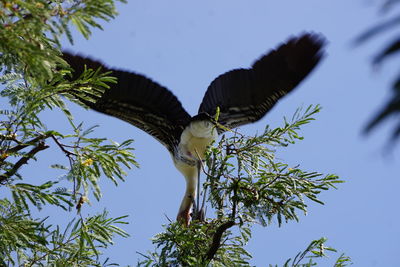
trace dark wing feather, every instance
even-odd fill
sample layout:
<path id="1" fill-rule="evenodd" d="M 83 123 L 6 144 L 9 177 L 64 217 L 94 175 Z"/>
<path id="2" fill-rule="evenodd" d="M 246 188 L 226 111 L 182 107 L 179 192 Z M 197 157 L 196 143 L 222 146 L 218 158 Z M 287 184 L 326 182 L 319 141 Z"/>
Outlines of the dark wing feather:
<path id="1" fill-rule="evenodd" d="M 71 67 L 74 71 L 73 78 L 77 78 L 83 72 L 84 66 L 96 70 L 101 67 L 101 72 L 106 72 L 111 71 L 110 76 L 117 77 L 117 83 L 109 83 L 110 88 L 105 90 L 104 94 L 95 99 L 95 103 L 86 101 L 82 98 L 78 99 L 91 108 L 99 112 L 113 116 L 130 123 L 151 135 L 167 147 L 169 151 L 173 152 L 175 147 L 179 142 L 181 133 L 190 120 L 191 116 L 185 111 L 180 102 L 169 90 L 162 86 L 141 75 L 125 71 L 106 68 L 102 63 L 91 59 L 65 52 L 63 52 L 63 58 Z"/>
<path id="2" fill-rule="evenodd" d="M 248 69 L 235 69 L 219 76 L 210 84 L 199 108 L 199 114 L 206 113 L 211 116 L 215 116 L 217 105 L 220 109 L 219 123 L 229 128 L 233 128 L 242 125 L 259 120 L 273 107 L 278 100 L 296 87 L 312 70 L 320 60 L 323 54 L 321 50 L 324 44 L 324 40 L 322 36 L 314 34 L 305 34 L 298 38 L 292 38 L 286 43 L 281 45 L 276 49 L 263 56 L 253 64 L 252 68 Z M 223 132 L 222 128 L 219 132 Z"/>

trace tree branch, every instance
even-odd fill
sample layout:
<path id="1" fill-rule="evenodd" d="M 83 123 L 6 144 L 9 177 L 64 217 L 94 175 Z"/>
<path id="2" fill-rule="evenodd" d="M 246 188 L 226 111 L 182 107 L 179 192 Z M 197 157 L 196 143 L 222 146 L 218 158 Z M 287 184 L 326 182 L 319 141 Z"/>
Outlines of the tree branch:
<path id="1" fill-rule="evenodd" d="M 13 168 L 8 171 L 0 176 L 0 183 L 1 183 L 5 182 L 8 178 L 15 174 L 22 165 L 27 164 L 28 160 L 32 158 L 38 152 L 48 148 L 49 146 L 47 145 L 43 142 L 39 142 L 38 145 L 31 150 L 25 155 L 21 158 L 14 164 Z"/>
<path id="2" fill-rule="evenodd" d="M 46 134 L 42 134 L 26 142 L 22 143 L 23 142 L 16 140 L 18 139 L 9 139 L 18 143 L 19 144 L 15 146 L 11 148 L 10 148 L 3 153 L 10 154 L 12 154 L 17 152 L 31 145 L 47 138 L 51 136 L 52 135 Z M 0 162 L 2 162 L 6 159 L 5 158 L 1 158 L 3 159 L 0 159 Z"/>
<path id="3" fill-rule="evenodd" d="M 69 151 L 66 149 L 65 148 L 66 145 L 60 143 L 57 138 L 53 135 L 51 135 L 52 138 L 59 148 L 69 157 L 71 155 L 77 156 L 76 154 L 70 151 Z"/>
<path id="4" fill-rule="evenodd" d="M 231 221 L 228 221 L 219 226 L 214 234 L 213 239 L 213 241 L 207 253 L 206 254 L 206 259 L 210 261 L 211 260 L 212 260 L 215 255 L 221 244 L 222 235 L 226 230 L 235 225 L 235 223 L 233 220 L 229 220 Z"/>

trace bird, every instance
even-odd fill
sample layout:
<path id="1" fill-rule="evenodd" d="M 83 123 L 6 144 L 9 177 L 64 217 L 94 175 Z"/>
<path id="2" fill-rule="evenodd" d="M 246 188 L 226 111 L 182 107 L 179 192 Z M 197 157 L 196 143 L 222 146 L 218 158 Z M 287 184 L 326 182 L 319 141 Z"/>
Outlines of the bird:
<path id="1" fill-rule="evenodd" d="M 79 77 L 86 68 L 103 72 L 110 72 L 110 76 L 117 77 L 117 83 L 109 83 L 109 88 L 100 95 L 94 95 L 92 102 L 82 97 L 76 97 L 88 107 L 98 112 L 112 116 L 127 122 L 151 135 L 167 148 L 171 155 L 174 165 L 184 177 L 186 182 L 186 189 L 177 214 L 177 220 L 189 225 L 191 220 L 191 214 L 198 184 L 200 163 L 204 160 L 204 155 L 208 146 L 227 130 L 258 121 L 283 97 L 299 85 L 319 63 L 325 54 L 324 47 L 327 41 L 321 33 L 305 32 L 297 36 L 292 36 L 286 41 L 264 54 L 253 63 L 250 68 L 237 68 L 220 75 L 213 80 L 207 89 L 198 110 L 198 114 L 191 116 L 184 108 L 176 96 L 167 88 L 141 74 L 109 67 L 97 60 L 67 51 L 63 51 L 63 59 L 69 64 L 72 73 L 69 78 L 74 79 Z M 216 127 L 215 118 L 218 113 L 218 124 L 223 127 Z"/>

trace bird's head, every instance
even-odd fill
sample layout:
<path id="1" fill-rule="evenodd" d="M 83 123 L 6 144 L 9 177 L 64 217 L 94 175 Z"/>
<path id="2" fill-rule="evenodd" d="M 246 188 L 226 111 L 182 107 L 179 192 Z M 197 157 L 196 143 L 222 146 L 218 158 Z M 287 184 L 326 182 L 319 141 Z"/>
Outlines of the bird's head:
<path id="1" fill-rule="evenodd" d="M 192 135 L 200 138 L 211 138 L 215 139 L 217 135 L 216 125 L 215 121 L 212 117 L 205 113 L 202 113 L 192 117 L 191 121 L 189 125 L 190 133 L 191 131 Z"/>

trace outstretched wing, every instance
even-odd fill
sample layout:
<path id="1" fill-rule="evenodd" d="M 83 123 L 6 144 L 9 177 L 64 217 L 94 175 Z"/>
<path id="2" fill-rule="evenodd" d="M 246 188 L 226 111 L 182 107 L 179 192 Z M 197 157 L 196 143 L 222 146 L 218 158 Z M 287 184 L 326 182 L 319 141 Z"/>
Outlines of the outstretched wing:
<path id="1" fill-rule="evenodd" d="M 78 99 L 91 108 L 99 112 L 110 115 L 125 121 L 135 126 L 153 136 L 164 145 L 172 152 L 177 143 L 179 143 L 181 133 L 190 120 L 191 116 L 185 111 L 180 102 L 169 90 L 155 82 L 141 75 L 125 71 L 112 69 L 108 68 L 101 63 L 92 59 L 78 55 L 74 55 L 68 52 L 63 52 L 63 58 L 71 67 L 74 71 L 73 77 L 76 78 L 83 72 L 85 66 L 95 70 L 101 67 L 101 72 L 106 72 L 111 71 L 110 76 L 117 77 L 117 83 L 110 83 L 107 90 L 93 102 L 86 101 L 82 98 Z"/>
<path id="2" fill-rule="evenodd" d="M 229 128 L 232 128 L 259 120 L 273 107 L 278 100 L 292 90 L 310 73 L 320 60 L 323 54 L 321 50 L 324 44 L 324 38 L 319 35 L 307 33 L 297 38 L 291 38 L 286 43 L 281 45 L 275 50 L 271 51 L 256 61 L 250 69 L 235 69 L 219 76 L 211 83 L 206 92 L 202 102 L 199 108 L 199 114 L 204 113 L 214 116 L 216 112 L 216 108 L 220 107 L 219 123 Z M 221 129 L 218 131 L 222 132 L 225 130 Z"/>

